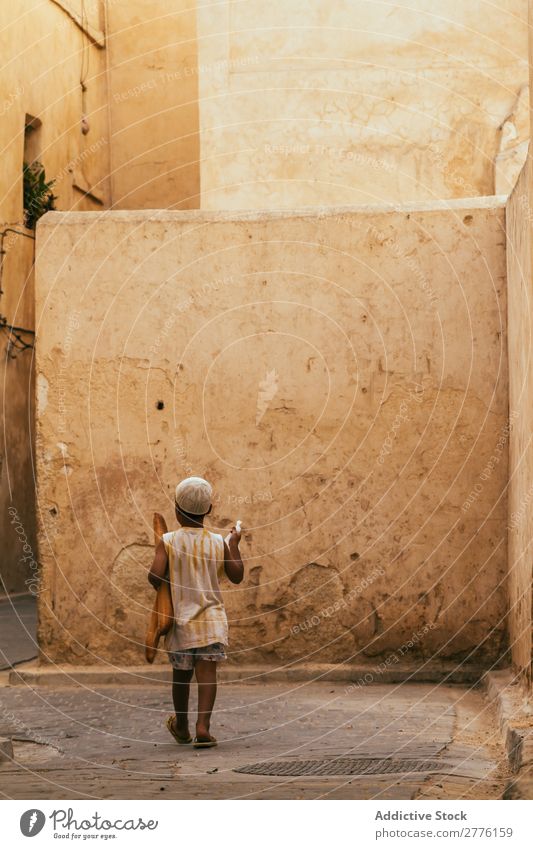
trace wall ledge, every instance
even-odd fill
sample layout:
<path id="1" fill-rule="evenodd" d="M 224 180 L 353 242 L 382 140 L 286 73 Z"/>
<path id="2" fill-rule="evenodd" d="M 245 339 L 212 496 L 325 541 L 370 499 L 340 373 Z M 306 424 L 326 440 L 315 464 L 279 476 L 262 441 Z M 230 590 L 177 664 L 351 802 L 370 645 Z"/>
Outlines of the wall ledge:
<path id="1" fill-rule="evenodd" d="M 132 210 L 74 211 L 55 211 L 47 213 L 39 220 L 39 227 L 54 227 L 58 225 L 87 223 L 87 216 L 98 216 L 118 222 L 172 222 L 177 223 L 187 221 L 209 222 L 232 221 L 267 221 L 279 219 L 299 219 L 303 218 L 324 219 L 353 215 L 431 212 L 475 210 L 504 210 L 508 199 L 507 195 L 496 195 L 425 202 L 411 202 L 403 204 L 371 205 L 362 205 L 335 207 L 309 207 L 274 210 L 269 209 L 219 210 L 197 209 L 176 210 L 158 209 Z"/>

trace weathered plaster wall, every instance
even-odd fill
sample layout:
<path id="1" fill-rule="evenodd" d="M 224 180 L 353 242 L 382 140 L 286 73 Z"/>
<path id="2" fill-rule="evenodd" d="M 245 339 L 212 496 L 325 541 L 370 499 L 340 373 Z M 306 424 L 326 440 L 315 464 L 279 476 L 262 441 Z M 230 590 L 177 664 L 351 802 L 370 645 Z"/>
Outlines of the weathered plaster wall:
<path id="1" fill-rule="evenodd" d="M 527 48 L 527 0 L 506 0 L 497 4 L 410 0 L 389 5 L 343 0 L 284 0 L 236 2 L 223 0 L 198 7 L 202 172 L 202 208 L 268 208 L 425 200 L 495 194 L 494 159 L 500 154 L 498 169 L 508 168 L 511 154 L 501 143 L 521 89 L 528 81 Z"/>
<path id="2" fill-rule="evenodd" d="M 55 179 L 54 193 L 58 196 L 58 208 L 97 209 L 100 205 L 96 199 L 87 195 L 75 184 L 85 182 L 87 188 L 94 188 L 100 200 L 106 200 L 109 163 L 105 50 L 91 39 L 72 19 L 59 4 L 40 0 L 13 0 L 0 6 L 0 23 L 2 27 L 1 115 L 0 130 L 2 153 L 2 170 L 0 176 L 0 219 L 4 222 L 22 222 L 22 169 L 24 142 L 25 114 L 32 115 L 41 121 L 37 146 L 48 177 Z M 83 112 L 89 118 L 90 130 L 85 136 L 80 132 Z M 84 79 L 86 91 L 83 95 L 79 79 Z"/>
<path id="3" fill-rule="evenodd" d="M 1 248 L 0 314 L 8 324 L 23 328 L 22 340 L 31 344 L 34 325 L 33 254 L 32 234 L 24 228 L 22 173 L 26 114 L 42 122 L 32 139 L 31 149 L 45 166 L 47 177 L 55 180 L 54 191 L 58 208 L 98 209 L 108 198 L 109 153 L 105 61 L 99 9 L 95 1 L 85 3 L 87 14 L 82 25 L 79 15 L 80 1 L 9 0 L 0 4 L 0 35 L 2 63 L 0 74 L 0 147 L 2 151 L 0 177 L 0 236 Z M 0 334 L 0 383 L 2 387 L 2 404 L 0 425 L 0 531 L 2 542 L 1 576 L 4 588 L 11 592 L 27 590 L 26 580 L 32 577 L 32 559 L 24 545 L 35 551 L 36 535 L 34 484 L 31 450 L 32 349 L 16 352 L 8 346 L 9 335 L 4 329 Z M 82 114 L 88 118 L 89 133 L 81 134 Z M 82 93 L 81 78 L 87 90 Z M 15 514 L 20 521 L 13 524 Z"/>
<path id="4" fill-rule="evenodd" d="M 509 627 L 513 662 L 531 683 L 532 622 L 533 538 L 533 369 L 532 356 L 533 326 L 533 296 L 531 250 L 531 227 L 533 216 L 531 185 L 531 159 L 521 174 L 507 207 L 508 324 L 509 328 L 509 406 L 513 422 L 509 450 L 510 477 L 509 488 Z"/>
<path id="5" fill-rule="evenodd" d="M 128 3 L 110 3 L 108 9 L 108 41 L 109 61 L 113 206 L 120 209 L 167 208 L 195 208 L 200 206 L 199 139 L 197 54 L 195 4 L 185 0 L 152 0 L 148 7 L 145 0 L 128 0 Z"/>
<path id="6" fill-rule="evenodd" d="M 40 597 L 40 643 L 43 657 L 59 661 L 139 662 L 151 593 L 145 578 L 152 554 L 151 515 L 156 508 L 171 522 L 175 480 L 193 472 L 211 478 L 218 492 L 210 525 L 224 528 L 239 515 L 245 522 L 246 581 L 239 587 L 223 586 L 231 622 L 233 661 L 374 661 L 411 642 L 401 661 L 435 657 L 496 662 L 506 648 L 507 388 L 504 209 L 492 199 L 417 209 L 338 209 L 327 213 L 156 213 L 48 214 L 39 225 L 37 269 L 37 467 L 43 590 Z"/>
<path id="7" fill-rule="evenodd" d="M 0 375 L 1 397 L 0 436 L 0 538 L 2 542 L 2 555 L 0 563 L 0 594 L 27 591 L 36 570 L 36 525 L 33 460 L 32 456 L 33 422 L 33 346 L 20 351 L 21 344 L 33 345 L 35 336 L 30 332 L 17 332 L 18 340 L 5 329 L 0 334 Z M 24 328 L 34 329 L 34 233 L 20 225 L 4 228 L 0 241 L 0 270 L 0 313 L 11 324 Z"/>

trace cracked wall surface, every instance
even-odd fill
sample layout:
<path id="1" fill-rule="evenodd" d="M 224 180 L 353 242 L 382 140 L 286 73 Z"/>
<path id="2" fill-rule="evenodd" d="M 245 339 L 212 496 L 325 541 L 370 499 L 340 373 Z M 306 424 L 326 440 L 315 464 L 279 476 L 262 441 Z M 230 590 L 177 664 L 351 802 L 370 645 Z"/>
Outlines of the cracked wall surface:
<path id="1" fill-rule="evenodd" d="M 139 663 L 152 592 L 145 579 L 151 560 L 153 510 L 161 511 L 172 526 L 174 485 L 183 476 L 200 473 L 216 486 L 210 527 L 224 529 L 239 516 L 244 522 L 245 582 L 222 586 L 230 618 L 231 660 L 237 663 L 311 661 L 375 662 L 411 643 L 403 663 L 435 658 L 494 664 L 506 649 L 507 405 L 505 211 L 496 199 L 397 208 L 341 208 L 322 213 L 109 212 L 48 214 L 39 224 L 36 274 L 37 366 L 37 450 L 39 546 L 42 575 L 39 635 L 42 657 L 53 661 Z"/>
<path id="2" fill-rule="evenodd" d="M 506 121 L 528 79 L 527 0 L 505 0 L 480 13 L 479 5 L 451 0 L 442 6 L 431 0 L 401 0 L 393 5 L 337 0 L 326 4 L 320 0 L 275 0 L 271 2 L 222 0 L 198 7 L 198 51 L 200 111 L 202 208 L 217 209 L 265 208 L 416 201 L 495 194 L 495 161 L 510 125 Z M 498 187 L 507 192 L 509 169 L 516 175 L 509 154 L 498 162 Z"/>
<path id="3" fill-rule="evenodd" d="M 128 4 L 111 2 L 107 5 L 108 36 L 107 41 L 109 67 L 108 84 L 111 136 L 111 160 L 112 204 L 115 209 L 182 208 L 196 208 L 200 206 L 200 157 L 198 127 L 198 79 L 195 4 L 184 0 L 151 0 L 149 7 L 144 0 L 128 0 Z"/>
<path id="4" fill-rule="evenodd" d="M 44 165 L 47 181 L 51 180 L 57 208 L 96 209 L 109 200 L 109 139 L 106 115 L 105 52 L 88 35 L 99 25 L 95 8 L 89 9 L 80 27 L 61 4 L 34 0 L 16 0 L 0 4 L 2 63 L 0 74 L 0 141 L 3 163 L 0 172 L 0 321 L 17 328 L 21 343 L 5 328 L 1 334 L 0 382 L 2 387 L 2 409 L 0 416 L 0 535 L 2 546 L 0 593 L 22 593 L 34 588 L 36 531 L 32 445 L 33 413 L 30 401 L 33 393 L 33 371 L 32 350 L 34 326 L 33 231 L 27 229 L 23 203 L 23 160 L 36 158 Z M 83 115 L 89 116 L 88 133 L 80 132 Z M 79 87 L 82 76 L 84 91 Z"/>
<path id="5" fill-rule="evenodd" d="M 528 161 L 509 200 L 507 211 L 507 238 L 509 357 L 510 374 L 509 381 L 509 407 L 514 420 L 510 438 L 509 501 L 508 527 L 509 531 L 509 626 L 512 656 L 515 666 L 531 684 L 532 639 L 531 635 L 532 613 L 532 575 L 531 541 L 533 537 L 533 456 L 531 414 L 533 406 L 533 371 L 531 367 L 532 324 L 531 243 L 532 206 L 531 199 L 531 163 Z"/>

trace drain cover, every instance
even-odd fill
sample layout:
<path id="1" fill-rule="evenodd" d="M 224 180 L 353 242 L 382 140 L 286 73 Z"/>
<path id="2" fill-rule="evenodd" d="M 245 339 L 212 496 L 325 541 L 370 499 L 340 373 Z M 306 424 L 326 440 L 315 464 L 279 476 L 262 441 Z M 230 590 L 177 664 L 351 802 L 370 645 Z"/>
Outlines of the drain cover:
<path id="1" fill-rule="evenodd" d="M 235 772 L 248 774 L 282 776 L 312 776 L 335 775 L 366 775 L 371 774 L 418 773 L 443 771 L 443 765 L 435 761 L 385 758 L 386 759 L 352 758 L 346 758 L 314 760 L 274 761 L 256 763 L 236 768 Z"/>

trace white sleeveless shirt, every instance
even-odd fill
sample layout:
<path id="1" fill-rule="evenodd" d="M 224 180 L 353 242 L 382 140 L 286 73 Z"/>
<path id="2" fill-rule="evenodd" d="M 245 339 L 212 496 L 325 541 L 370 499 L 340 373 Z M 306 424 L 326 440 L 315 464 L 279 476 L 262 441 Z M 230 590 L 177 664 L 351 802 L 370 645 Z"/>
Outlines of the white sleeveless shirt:
<path id="1" fill-rule="evenodd" d="M 174 623 L 165 638 L 166 651 L 178 651 L 190 648 L 207 646 L 213 643 L 228 644 L 228 624 L 219 584 L 219 578 L 224 568 L 224 544 L 223 537 L 204 528 L 186 528 L 164 534 L 162 538 L 168 558 L 170 582 L 174 613 Z"/>

